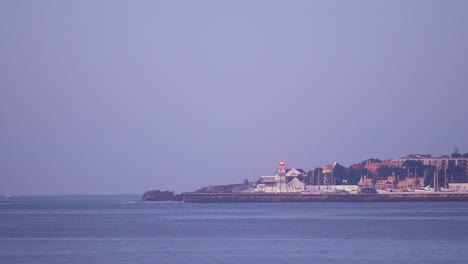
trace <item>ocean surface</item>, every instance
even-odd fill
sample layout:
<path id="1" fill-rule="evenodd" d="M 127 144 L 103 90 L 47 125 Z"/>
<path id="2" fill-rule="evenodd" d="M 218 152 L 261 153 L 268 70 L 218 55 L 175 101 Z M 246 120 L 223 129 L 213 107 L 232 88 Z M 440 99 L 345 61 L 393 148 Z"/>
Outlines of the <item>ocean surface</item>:
<path id="1" fill-rule="evenodd" d="M 279 203 L 235 204 L 188 204 L 177 202 L 140 202 L 140 196 L 52 196 L 18 197 L 8 200 L 0 199 L 0 263 L 219 263 L 405 263 L 468 263 L 468 202 L 382 203 Z"/>

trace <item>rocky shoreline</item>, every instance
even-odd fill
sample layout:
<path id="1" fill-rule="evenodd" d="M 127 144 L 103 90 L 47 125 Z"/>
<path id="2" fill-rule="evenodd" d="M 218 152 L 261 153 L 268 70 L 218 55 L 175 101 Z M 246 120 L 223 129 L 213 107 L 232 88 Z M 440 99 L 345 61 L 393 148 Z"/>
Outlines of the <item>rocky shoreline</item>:
<path id="1" fill-rule="evenodd" d="M 182 201 L 183 199 L 182 195 L 174 195 L 174 192 L 170 191 L 150 190 L 152 191 L 147 191 L 143 194 L 142 199 L 142 201 Z"/>

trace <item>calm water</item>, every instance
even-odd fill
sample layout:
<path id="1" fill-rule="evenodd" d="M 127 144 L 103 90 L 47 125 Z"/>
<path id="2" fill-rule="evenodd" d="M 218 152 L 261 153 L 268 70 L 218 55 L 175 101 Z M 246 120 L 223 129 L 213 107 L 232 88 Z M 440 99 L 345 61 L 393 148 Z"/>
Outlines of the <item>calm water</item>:
<path id="1" fill-rule="evenodd" d="M 0 263 L 243 263 L 464 263 L 468 263 L 468 203 L 458 202 L 436 203 L 281 203 L 259 204 L 199 204 L 140 202 L 140 196 L 59 196 L 53 197 L 16 197 L 10 200 L 0 200 Z"/>

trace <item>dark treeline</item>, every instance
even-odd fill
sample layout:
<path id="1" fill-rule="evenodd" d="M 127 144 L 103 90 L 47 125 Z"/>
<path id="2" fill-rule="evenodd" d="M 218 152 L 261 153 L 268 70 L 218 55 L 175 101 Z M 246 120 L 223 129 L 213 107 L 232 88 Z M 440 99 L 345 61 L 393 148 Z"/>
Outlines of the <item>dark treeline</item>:
<path id="1" fill-rule="evenodd" d="M 424 177 L 424 185 L 433 185 L 434 177 L 438 175 L 438 181 L 440 186 L 446 186 L 446 183 L 454 182 L 467 182 L 467 171 L 462 167 L 449 163 L 446 168 L 442 168 L 437 171 L 435 166 L 431 165 L 425 165 L 420 161 L 408 160 L 404 162 L 402 167 L 382 165 L 374 172 L 367 169 L 363 166 L 351 166 L 347 168 L 340 164 L 336 164 L 333 169 L 333 173 L 324 173 L 322 169 L 319 167 L 309 171 L 305 177 L 300 177 L 300 180 L 302 180 L 307 184 L 317 185 L 320 177 L 320 183 L 322 184 L 326 183 L 339 185 L 343 184 L 350 185 L 357 185 L 362 175 L 363 176 L 367 176 L 375 181 L 380 179 L 384 179 L 393 174 L 402 180 L 409 175 L 414 176 L 415 172 L 418 176 Z M 380 163 L 381 161 L 377 159 L 369 159 L 371 163 Z"/>

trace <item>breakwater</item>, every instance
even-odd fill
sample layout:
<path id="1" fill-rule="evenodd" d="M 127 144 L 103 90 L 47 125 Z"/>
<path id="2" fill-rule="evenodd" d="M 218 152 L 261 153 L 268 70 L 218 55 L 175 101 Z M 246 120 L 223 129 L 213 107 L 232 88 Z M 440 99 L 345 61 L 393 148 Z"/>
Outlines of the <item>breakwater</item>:
<path id="1" fill-rule="evenodd" d="M 468 193 L 411 193 L 379 194 L 312 194 L 290 193 L 182 193 L 183 201 L 189 203 L 250 203 L 273 202 L 413 202 L 436 201 L 468 201 Z"/>
<path id="2" fill-rule="evenodd" d="M 147 191 L 143 194 L 142 199 L 144 201 L 182 201 L 182 196 L 180 195 L 174 195 L 174 192 L 170 191 L 150 190 L 152 191 Z"/>

